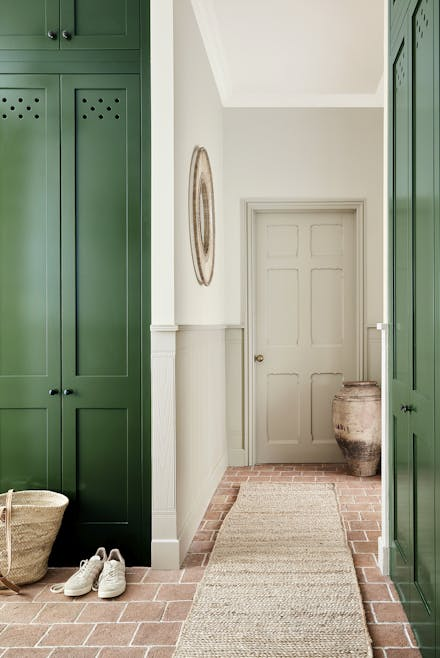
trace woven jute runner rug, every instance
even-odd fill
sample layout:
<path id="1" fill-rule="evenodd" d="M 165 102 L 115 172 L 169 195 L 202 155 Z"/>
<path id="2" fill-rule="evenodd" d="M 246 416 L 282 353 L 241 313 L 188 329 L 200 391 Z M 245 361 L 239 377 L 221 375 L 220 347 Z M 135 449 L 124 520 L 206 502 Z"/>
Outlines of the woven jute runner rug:
<path id="1" fill-rule="evenodd" d="M 333 484 L 243 483 L 238 498 L 222 525 L 203 579 L 199 585 L 191 612 L 184 626 L 174 656 L 178 658 L 243 658 L 266 657 L 319 658 L 372 658 L 372 651 L 354 567 L 343 529 Z"/>

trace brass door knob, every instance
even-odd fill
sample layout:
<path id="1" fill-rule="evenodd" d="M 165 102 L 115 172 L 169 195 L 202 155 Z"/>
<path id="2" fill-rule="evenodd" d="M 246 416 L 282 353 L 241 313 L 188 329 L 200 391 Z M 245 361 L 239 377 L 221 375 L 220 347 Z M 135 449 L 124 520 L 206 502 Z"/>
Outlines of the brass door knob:
<path id="1" fill-rule="evenodd" d="M 264 361 L 264 356 L 261 354 L 257 354 L 259 355 L 255 355 L 254 360 L 259 363 L 260 363 Z"/>

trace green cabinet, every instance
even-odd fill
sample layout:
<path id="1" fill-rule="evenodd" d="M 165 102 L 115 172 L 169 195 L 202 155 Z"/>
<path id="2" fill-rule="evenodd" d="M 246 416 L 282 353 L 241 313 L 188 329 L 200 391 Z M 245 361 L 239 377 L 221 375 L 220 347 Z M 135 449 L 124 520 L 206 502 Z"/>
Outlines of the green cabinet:
<path id="1" fill-rule="evenodd" d="M 435 422 L 436 392 L 440 382 L 436 369 L 439 324 L 437 270 L 440 263 L 438 189 L 439 165 L 438 137 L 439 105 L 438 101 L 439 9 L 436 0 L 418 0 L 410 3 L 406 13 L 394 17 L 399 24 L 395 29 L 390 48 L 390 115 L 391 211 L 390 215 L 392 332 L 390 374 L 391 411 L 390 430 L 392 461 L 392 528 L 391 573 L 425 658 L 439 656 L 439 631 L 436 619 L 437 568 L 440 561 L 436 555 L 436 437 L 440 432 L 440 425 Z"/>
<path id="2" fill-rule="evenodd" d="M 93 50 L 104 49 L 139 49 L 139 0 L 1 0 L 0 5 L 0 49 L 21 50 L 25 49 L 62 50 L 89 49 Z"/>
<path id="3" fill-rule="evenodd" d="M 76 542 L 84 557 L 101 545 L 119 545 L 129 561 L 142 560 L 142 530 L 141 351 L 141 317 L 140 126 L 139 75 L 10 76 L 0 76 L 0 155 L 9 166 L 0 168 L 0 446 L 0 488 L 60 488 L 70 497 L 66 541 L 74 529 Z"/>
<path id="4" fill-rule="evenodd" d="M 0 489 L 48 488 L 65 492 L 70 500 L 55 550 L 55 563 L 72 564 L 94 552 L 97 546 L 119 547 L 129 564 L 148 564 L 151 515 L 150 495 L 149 356 L 149 147 L 148 10 L 148 1 L 125 0 L 1 0 L 0 5 L 0 193 Z M 68 53 L 72 49 L 87 49 L 82 53 Z M 57 38 L 46 36 L 52 30 Z"/>

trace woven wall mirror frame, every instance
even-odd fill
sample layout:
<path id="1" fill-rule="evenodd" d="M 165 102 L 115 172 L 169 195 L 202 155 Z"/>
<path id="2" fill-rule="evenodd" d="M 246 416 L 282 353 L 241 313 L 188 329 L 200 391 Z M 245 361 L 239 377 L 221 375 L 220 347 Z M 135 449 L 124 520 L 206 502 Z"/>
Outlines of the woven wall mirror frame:
<path id="1" fill-rule="evenodd" d="M 189 185 L 189 222 L 191 249 L 194 268 L 197 279 L 200 285 L 208 286 L 213 278 L 215 255 L 215 218 L 214 195 L 212 172 L 208 155 L 206 149 L 202 147 L 195 147 L 191 161 Z"/>

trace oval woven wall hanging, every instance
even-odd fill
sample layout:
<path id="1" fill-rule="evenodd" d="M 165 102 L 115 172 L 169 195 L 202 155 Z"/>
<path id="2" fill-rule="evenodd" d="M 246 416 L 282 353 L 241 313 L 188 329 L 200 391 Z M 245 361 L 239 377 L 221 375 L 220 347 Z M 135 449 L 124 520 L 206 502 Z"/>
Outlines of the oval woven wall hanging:
<path id="1" fill-rule="evenodd" d="M 189 214 L 190 234 L 192 257 L 197 280 L 202 285 L 208 286 L 212 280 L 214 268 L 215 246 L 215 220 L 214 195 L 211 166 L 206 149 L 202 147 L 195 147 L 191 162 L 189 186 Z"/>

